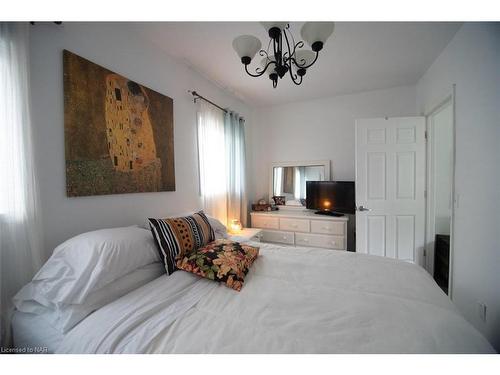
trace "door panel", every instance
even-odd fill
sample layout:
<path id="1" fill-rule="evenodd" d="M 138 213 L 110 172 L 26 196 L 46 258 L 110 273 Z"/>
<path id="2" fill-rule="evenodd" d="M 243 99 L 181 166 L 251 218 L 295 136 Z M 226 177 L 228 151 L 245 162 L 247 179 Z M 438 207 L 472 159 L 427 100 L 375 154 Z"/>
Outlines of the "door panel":
<path id="1" fill-rule="evenodd" d="M 374 199 L 386 199 L 386 157 L 385 153 L 377 152 L 368 152 L 367 155 L 368 160 L 367 165 L 367 178 L 368 198 L 373 200 Z"/>
<path id="2" fill-rule="evenodd" d="M 386 256 L 386 243 L 385 239 L 386 227 L 386 217 L 379 215 L 367 215 L 367 253 L 373 255 Z"/>
<path id="3" fill-rule="evenodd" d="M 403 259 L 414 259 L 414 250 L 415 242 L 414 244 L 415 232 L 415 216 L 411 215 L 397 215 L 396 218 L 396 249 L 397 251 L 396 258 Z"/>
<path id="4" fill-rule="evenodd" d="M 408 152 L 399 152 L 396 154 L 397 166 L 396 172 L 397 174 L 396 199 L 415 199 L 415 152 L 410 151 Z"/>
<path id="5" fill-rule="evenodd" d="M 423 264 L 425 205 L 424 191 L 425 181 L 425 121 L 423 117 L 407 117 L 409 118 L 366 119 L 356 120 L 356 205 L 366 207 L 368 211 L 356 211 L 356 221 L 357 251 L 364 253 L 414 261 L 419 264 Z"/>

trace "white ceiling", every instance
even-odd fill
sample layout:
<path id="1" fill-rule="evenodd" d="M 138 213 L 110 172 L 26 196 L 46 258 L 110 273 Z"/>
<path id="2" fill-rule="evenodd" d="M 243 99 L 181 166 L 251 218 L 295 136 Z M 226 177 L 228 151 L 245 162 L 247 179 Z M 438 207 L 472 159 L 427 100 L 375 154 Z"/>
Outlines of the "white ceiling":
<path id="1" fill-rule="evenodd" d="M 277 89 L 273 89 L 271 82 L 266 76 L 255 78 L 246 75 L 237 55 L 232 48 L 232 41 L 237 35 L 248 34 L 257 36 L 266 48 L 269 39 L 263 27 L 257 22 L 166 22 L 164 23 L 140 23 L 134 24 L 139 34 L 173 57 L 187 64 L 215 83 L 252 105 L 260 106 L 273 105 L 302 100 L 415 84 L 452 38 L 461 24 L 440 22 L 433 23 L 379 22 L 341 22 L 337 23 L 333 36 L 327 41 L 316 64 L 309 69 L 301 86 L 294 85 L 288 75 L 279 81 Z M 300 40 L 300 29 L 303 22 L 291 22 L 290 29 L 296 40 Z M 261 56 L 257 56 L 250 66 L 255 67 Z"/>

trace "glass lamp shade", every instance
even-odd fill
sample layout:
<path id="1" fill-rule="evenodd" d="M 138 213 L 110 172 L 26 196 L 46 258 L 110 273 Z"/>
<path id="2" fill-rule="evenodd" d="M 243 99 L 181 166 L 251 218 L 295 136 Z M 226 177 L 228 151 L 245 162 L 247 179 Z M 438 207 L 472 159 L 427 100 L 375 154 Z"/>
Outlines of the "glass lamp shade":
<path id="1" fill-rule="evenodd" d="M 321 42 L 323 45 L 326 41 L 332 34 L 334 30 L 334 22 L 306 22 L 303 26 L 301 30 L 301 37 L 312 47 L 315 42 Z"/>
<path id="2" fill-rule="evenodd" d="M 260 22 L 261 24 L 266 30 L 268 33 L 271 28 L 276 27 L 282 30 L 285 28 L 288 23 L 289 22 Z"/>
<path id="3" fill-rule="evenodd" d="M 260 40 L 256 37 L 251 35 L 241 35 L 234 39 L 232 44 L 234 49 L 240 58 L 241 59 L 245 57 L 252 59 L 255 55 L 261 48 L 261 44 Z"/>
<path id="4" fill-rule="evenodd" d="M 313 52 L 309 50 L 304 50 L 300 49 L 302 50 L 297 50 L 295 54 L 295 59 L 298 67 L 301 67 L 310 65 L 314 60 L 316 56 L 317 55 Z"/>

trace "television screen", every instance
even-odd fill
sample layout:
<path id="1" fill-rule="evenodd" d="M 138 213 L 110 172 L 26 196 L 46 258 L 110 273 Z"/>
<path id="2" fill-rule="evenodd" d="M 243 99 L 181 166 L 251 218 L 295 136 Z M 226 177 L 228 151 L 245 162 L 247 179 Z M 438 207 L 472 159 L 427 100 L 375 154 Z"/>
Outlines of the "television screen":
<path id="1" fill-rule="evenodd" d="M 327 211 L 348 214 L 355 214 L 355 183 L 352 181 L 306 181 L 306 207 L 309 209 L 313 209 L 321 211 Z"/>

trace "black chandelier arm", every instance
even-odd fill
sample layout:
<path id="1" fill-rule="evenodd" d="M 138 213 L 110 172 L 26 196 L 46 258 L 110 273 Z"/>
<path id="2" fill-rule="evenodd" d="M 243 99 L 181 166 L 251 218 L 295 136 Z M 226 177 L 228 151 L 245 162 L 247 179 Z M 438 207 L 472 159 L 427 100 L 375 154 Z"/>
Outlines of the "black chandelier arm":
<path id="1" fill-rule="evenodd" d="M 245 70 L 247 74 L 253 77 L 259 77 L 263 75 L 266 71 L 270 64 L 275 64 L 275 62 L 273 61 L 269 61 L 263 69 L 262 67 L 262 71 L 259 72 L 257 71 L 261 69 L 259 68 L 256 69 L 257 74 L 252 74 L 248 69 L 248 65 L 249 64 L 245 65 Z"/>
<path id="2" fill-rule="evenodd" d="M 294 46 L 292 55 L 291 55 L 292 57 L 295 56 L 295 55 L 297 48 L 302 48 L 304 46 L 304 42 L 302 41 L 297 42 Z"/>
<path id="3" fill-rule="evenodd" d="M 265 50 L 263 50 L 259 51 L 259 55 L 262 56 L 266 56 L 269 60 L 269 51 L 272 40 L 271 38 L 268 43 L 267 49 Z"/>
<path id="4" fill-rule="evenodd" d="M 297 78 L 297 74 L 294 74 L 293 71 L 291 64 L 288 71 L 289 71 L 289 73 L 290 77 L 294 84 L 299 85 L 302 83 L 303 77 L 304 76 L 300 76 L 300 80 L 298 79 Z"/>
<path id="5" fill-rule="evenodd" d="M 262 50 L 259 51 L 259 55 L 263 57 L 266 57 L 268 60 L 269 58 L 268 52 L 262 49 Z"/>
<path id="6" fill-rule="evenodd" d="M 293 63 L 299 68 L 307 69 L 313 65 L 317 60 L 319 55 L 319 51 L 316 51 L 316 55 L 314 59 L 309 65 L 303 66 L 297 63 L 296 59 L 294 58 L 292 58 Z"/>
<path id="7" fill-rule="evenodd" d="M 302 83 L 303 77 L 304 76 L 300 76 L 300 80 L 298 80 L 296 79 L 297 75 L 295 75 L 290 72 L 290 76 L 294 84 L 299 85 Z"/>

